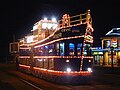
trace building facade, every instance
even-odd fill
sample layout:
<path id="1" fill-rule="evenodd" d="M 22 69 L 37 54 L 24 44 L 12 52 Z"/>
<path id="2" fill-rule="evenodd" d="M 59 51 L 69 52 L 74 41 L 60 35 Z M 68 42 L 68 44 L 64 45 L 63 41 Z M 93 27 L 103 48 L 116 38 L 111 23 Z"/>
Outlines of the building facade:
<path id="1" fill-rule="evenodd" d="M 113 28 L 112 30 L 108 32 L 105 36 L 101 38 L 102 44 L 102 46 L 98 48 L 94 48 L 92 49 L 92 53 L 94 57 L 93 64 L 94 62 L 94 65 L 110 66 L 112 65 L 117 67 L 120 66 L 119 64 L 120 62 L 120 28 Z"/>

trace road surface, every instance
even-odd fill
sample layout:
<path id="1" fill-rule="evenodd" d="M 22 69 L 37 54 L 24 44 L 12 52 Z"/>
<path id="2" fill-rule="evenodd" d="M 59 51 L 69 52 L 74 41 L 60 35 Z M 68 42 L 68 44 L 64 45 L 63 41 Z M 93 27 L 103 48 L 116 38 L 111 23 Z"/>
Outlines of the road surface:
<path id="1" fill-rule="evenodd" d="M 14 66 L 15 65 L 6 64 L 8 65 L 4 64 L 0 64 L 0 90 L 120 90 L 120 84 L 117 82 L 120 82 L 119 80 L 120 80 L 119 76 L 117 77 L 113 77 L 113 75 L 102 75 L 104 76 L 99 75 L 97 76 L 93 75 L 93 79 L 90 84 L 82 85 L 61 85 L 53 83 L 43 80 L 40 79 L 32 76 L 30 75 L 25 74 L 17 71 L 15 71 Z"/>

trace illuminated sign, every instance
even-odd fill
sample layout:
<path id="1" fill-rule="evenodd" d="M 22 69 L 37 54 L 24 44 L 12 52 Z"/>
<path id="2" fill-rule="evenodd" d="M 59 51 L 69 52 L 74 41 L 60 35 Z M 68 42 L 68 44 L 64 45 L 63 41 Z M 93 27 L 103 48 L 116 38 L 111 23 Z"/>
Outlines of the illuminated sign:
<path id="1" fill-rule="evenodd" d="M 98 55 L 99 53 L 99 55 L 104 53 L 102 52 L 93 52 L 93 55 Z"/>
<path id="2" fill-rule="evenodd" d="M 116 48 L 117 46 L 117 39 L 112 39 L 112 47 Z"/>

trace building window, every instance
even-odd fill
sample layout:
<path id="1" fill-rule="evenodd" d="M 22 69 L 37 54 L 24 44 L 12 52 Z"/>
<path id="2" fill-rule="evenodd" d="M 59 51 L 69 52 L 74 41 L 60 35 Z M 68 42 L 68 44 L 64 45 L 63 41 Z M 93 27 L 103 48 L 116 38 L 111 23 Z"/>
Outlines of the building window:
<path id="1" fill-rule="evenodd" d="M 103 44 L 103 48 L 110 48 L 111 46 L 111 41 L 109 40 L 104 40 Z"/>

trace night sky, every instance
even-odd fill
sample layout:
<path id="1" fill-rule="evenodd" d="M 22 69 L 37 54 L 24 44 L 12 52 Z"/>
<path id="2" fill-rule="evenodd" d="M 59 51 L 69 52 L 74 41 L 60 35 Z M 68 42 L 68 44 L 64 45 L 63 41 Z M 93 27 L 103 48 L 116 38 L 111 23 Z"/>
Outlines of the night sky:
<path id="1" fill-rule="evenodd" d="M 71 15 L 75 15 L 77 14 L 86 12 L 87 9 L 90 9 L 93 20 L 94 36 L 94 46 L 101 46 L 100 37 L 102 37 L 110 30 L 115 27 L 120 27 L 120 1 L 118 0 L 76 0 L 1 0 L 0 3 L 0 59 L 7 57 L 7 56 L 9 52 L 9 43 L 12 42 L 13 38 L 13 35 L 15 35 L 16 39 L 16 41 L 29 33 L 35 23 L 41 19 L 46 16 L 50 20 L 53 16 L 57 18 L 57 19 L 61 19 L 62 15 L 66 13 Z"/>

